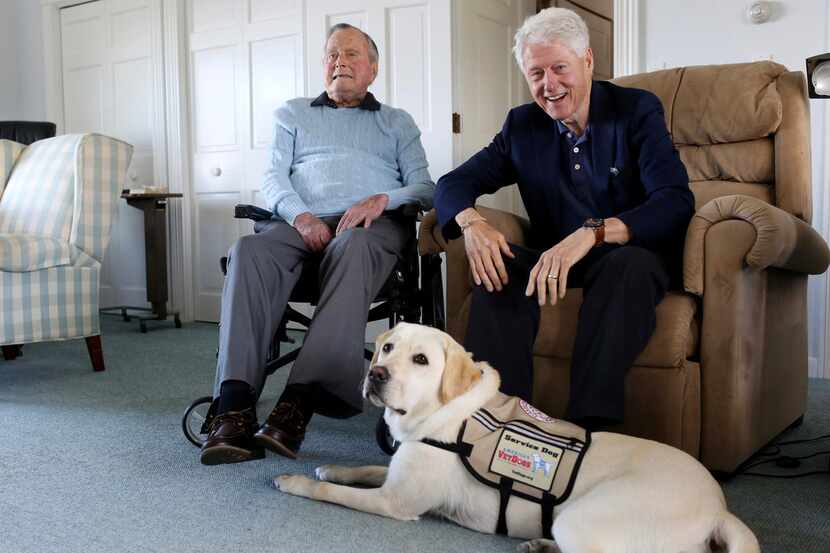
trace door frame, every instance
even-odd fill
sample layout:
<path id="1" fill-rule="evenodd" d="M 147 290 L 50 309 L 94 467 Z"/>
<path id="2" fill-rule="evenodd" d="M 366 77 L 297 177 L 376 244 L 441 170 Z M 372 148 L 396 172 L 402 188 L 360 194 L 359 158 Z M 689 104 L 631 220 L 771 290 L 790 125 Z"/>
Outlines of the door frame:
<path id="1" fill-rule="evenodd" d="M 614 77 L 635 74 L 642 71 L 642 56 L 640 36 L 640 6 L 641 0 L 614 0 L 614 16 L 613 25 L 614 47 Z"/>

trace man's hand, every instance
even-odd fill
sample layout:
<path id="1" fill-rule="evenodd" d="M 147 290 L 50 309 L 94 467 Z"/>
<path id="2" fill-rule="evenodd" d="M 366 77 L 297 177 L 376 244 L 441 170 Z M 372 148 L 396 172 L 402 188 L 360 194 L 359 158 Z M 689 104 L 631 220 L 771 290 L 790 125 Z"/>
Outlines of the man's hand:
<path id="1" fill-rule="evenodd" d="M 479 218 L 464 226 L 463 232 L 465 249 L 472 275 L 476 285 L 484 285 L 488 292 L 492 292 L 494 289 L 500 291 L 508 282 L 508 275 L 502 258 L 502 254 L 511 258 L 515 257 L 509 247 L 503 234 L 487 223 L 483 218 Z"/>
<path id="2" fill-rule="evenodd" d="M 333 235 L 331 229 L 321 220 L 309 212 L 305 212 L 297 216 L 294 221 L 294 227 L 300 235 L 304 243 L 311 251 L 316 252 L 322 251 L 332 239 Z"/>
<path id="3" fill-rule="evenodd" d="M 539 305 L 544 305 L 549 295 L 551 305 L 555 305 L 558 299 L 564 298 L 567 288 L 567 281 L 569 270 L 591 250 L 595 243 L 595 236 L 593 230 L 586 228 L 579 228 L 555 246 L 544 252 L 530 273 L 525 294 L 530 297 L 536 291 Z"/>
<path id="4" fill-rule="evenodd" d="M 344 231 L 358 226 L 363 223 L 364 228 L 369 228 L 372 222 L 378 218 L 386 208 L 389 202 L 389 195 L 381 193 L 370 196 L 355 204 L 347 210 L 340 220 L 336 230 L 337 235 Z"/>

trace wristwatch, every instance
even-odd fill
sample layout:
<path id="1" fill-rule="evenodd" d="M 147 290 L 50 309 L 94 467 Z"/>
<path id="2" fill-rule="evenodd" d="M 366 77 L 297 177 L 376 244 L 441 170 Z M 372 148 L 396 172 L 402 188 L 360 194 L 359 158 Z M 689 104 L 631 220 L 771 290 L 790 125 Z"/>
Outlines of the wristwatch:
<path id="1" fill-rule="evenodd" d="M 605 236 L 605 221 L 601 218 L 588 218 L 583 224 L 583 228 L 587 228 L 593 230 L 595 238 L 595 242 L 594 247 L 598 247 L 604 244 Z"/>

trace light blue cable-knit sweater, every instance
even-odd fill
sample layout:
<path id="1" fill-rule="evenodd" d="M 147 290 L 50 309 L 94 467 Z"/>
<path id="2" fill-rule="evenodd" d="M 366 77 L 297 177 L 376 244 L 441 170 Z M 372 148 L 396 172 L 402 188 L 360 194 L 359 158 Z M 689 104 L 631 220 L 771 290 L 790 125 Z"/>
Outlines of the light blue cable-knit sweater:
<path id="1" fill-rule="evenodd" d="M 430 177 L 424 150 L 420 141 L 420 132 L 411 116 L 403 110 L 381 104 L 378 110 L 355 108 L 334 108 L 323 105 L 311 106 L 313 98 L 297 98 L 287 102 L 274 112 L 274 136 L 269 167 L 266 172 L 262 191 L 270 210 L 291 224 L 300 213 L 307 212 L 320 216 L 341 214 L 357 202 L 371 195 L 385 192 L 389 197 L 388 209 L 394 209 L 405 203 L 419 203 L 425 210 L 431 207 L 435 186 Z"/>

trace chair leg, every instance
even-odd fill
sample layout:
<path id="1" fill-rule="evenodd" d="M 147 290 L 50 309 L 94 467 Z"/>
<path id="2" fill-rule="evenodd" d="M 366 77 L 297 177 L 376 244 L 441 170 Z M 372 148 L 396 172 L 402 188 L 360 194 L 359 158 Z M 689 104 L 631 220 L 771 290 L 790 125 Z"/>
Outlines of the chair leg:
<path id="1" fill-rule="evenodd" d="M 102 344 L 100 335 L 85 337 L 88 351 L 93 368 L 96 372 L 105 370 L 105 366 L 103 357 Z"/>
<path id="2" fill-rule="evenodd" d="M 3 358 L 7 361 L 13 360 L 22 355 L 22 345 L 16 344 L 11 345 L 3 345 L 2 348 Z"/>

